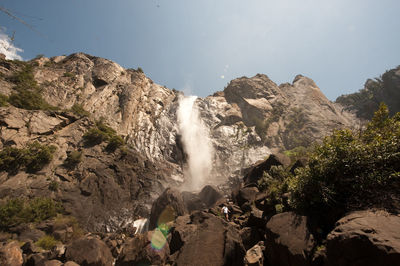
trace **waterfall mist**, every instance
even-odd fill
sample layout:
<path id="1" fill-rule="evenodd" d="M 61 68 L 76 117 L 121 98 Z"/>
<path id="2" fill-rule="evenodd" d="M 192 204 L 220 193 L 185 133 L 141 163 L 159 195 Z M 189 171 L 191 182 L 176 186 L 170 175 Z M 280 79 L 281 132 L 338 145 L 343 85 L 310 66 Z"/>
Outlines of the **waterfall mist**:
<path id="1" fill-rule="evenodd" d="M 184 167 L 184 173 L 186 180 L 185 189 L 196 190 L 201 189 L 206 182 L 212 169 L 213 147 L 209 137 L 209 133 L 206 126 L 205 126 L 200 117 L 198 108 L 196 106 L 195 102 L 197 98 L 196 96 L 181 96 L 179 100 L 179 106 L 177 112 L 178 124 L 184 149 L 187 155 L 187 167 Z"/>

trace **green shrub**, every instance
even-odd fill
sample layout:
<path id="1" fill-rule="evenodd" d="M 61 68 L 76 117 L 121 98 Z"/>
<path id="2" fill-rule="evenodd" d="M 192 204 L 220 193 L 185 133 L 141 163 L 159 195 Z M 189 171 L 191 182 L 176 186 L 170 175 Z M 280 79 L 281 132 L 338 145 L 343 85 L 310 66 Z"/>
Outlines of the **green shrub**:
<path id="1" fill-rule="evenodd" d="M 124 145 L 124 141 L 121 136 L 116 135 L 112 135 L 114 136 L 110 137 L 109 142 L 106 148 L 107 151 L 113 152 L 118 148 Z"/>
<path id="2" fill-rule="evenodd" d="M 54 151 L 55 153 L 56 147 L 51 145 L 50 146 L 44 145 L 42 145 L 36 141 L 28 145 L 26 149 L 25 157 L 26 163 L 26 167 L 28 172 L 36 172 L 40 170 L 52 160 L 53 155 Z"/>
<path id="3" fill-rule="evenodd" d="M 6 229 L 23 223 L 36 222 L 40 222 L 49 218 L 57 216 L 55 214 L 62 212 L 62 208 L 60 204 L 49 198 L 36 198 L 29 200 L 18 198 L 14 198 L 16 199 L 11 199 L 4 203 L 0 205 L 0 229 Z"/>
<path id="4" fill-rule="evenodd" d="M 89 112 L 85 110 L 81 104 L 74 104 L 71 108 L 71 110 L 72 112 L 80 117 L 87 117 L 91 114 Z"/>
<path id="5" fill-rule="evenodd" d="M 73 77 L 76 75 L 73 73 L 69 72 L 65 72 L 63 75 L 63 77 Z"/>
<path id="6" fill-rule="evenodd" d="M 49 163 L 52 159 L 53 154 L 56 149 L 55 146 L 40 145 L 36 140 L 34 143 L 28 144 L 26 148 L 20 149 L 13 147 L 5 146 L 0 152 L 0 171 L 7 171 L 11 173 L 17 173 L 20 169 L 24 167 L 27 172 L 36 172 L 42 169 L 45 165 Z"/>
<path id="7" fill-rule="evenodd" d="M 108 126 L 101 120 L 96 122 L 95 126 L 88 130 L 83 136 L 84 141 L 86 145 L 92 146 L 97 145 L 105 141 L 109 144 L 106 146 L 106 150 L 112 152 L 124 145 L 125 143 L 121 136 L 117 135 L 115 130 Z"/>
<path id="8" fill-rule="evenodd" d="M 68 153 L 67 158 L 64 163 L 64 165 L 68 168 L 72 168 L 79 164 L 82 160 L 82 152 L 78 151 L 70 151 L 72 152 Z"/>
<path id="9" fill-rule="evenodd" d="M 3 107 L 8 106 L 8 97 L 5 95 L 0 93 L 0 107 Z"/>
<path id="10" fill-rule="evenodd" d="M 49 104 L 43 99 L 41 95 L 41 91 L 35 79 L 34 78 L 32 65 L 26 65 L 22 70 L 13 75 L 10 79 L 16 86 L 13 88 L 14 90 L 9 97 L 8 102 L 16 107 L 31 110 L 56 110 L 57 108 Z"/>
<path id="11" fill-rule="evenodd" d="M 298 146 L 290 150 L 286 150 L 285 149 L 284 154 L 289 157 L 292 163 L 300 159 L 304 159 L 308 158 L 311 151 L 312 151 L 311 146 L 307 147 L 302 146 Z"/>
<path id="12" fill-rule="evenodd" d="M 268 172 L 264 172 L 263 177 L 259 179 L 257 184 L 260 191 L 266 191 L 268 196 L 265 203 L 266 204 L 272 207 L 276 214 L 285 211 L 288 206 L 287 198 L 283 195 L 288 192 L 288 186 L 287 181 L 293 176 L 290 172 L 285 170 L 283 166 L 272 166 Z"/>
<path id="13" fill-rule="evenodd" d="M 59 187 L 59 183 L 54 180 L 52 180 L 49 184 L 49 190 L 54 191 L 58 191 Z"/>
<path id="14" fill-rule="evenodd" d="M 100 144 L 108 138 L 107 134 L 96 127 L 92 127 L 94 128 L 89 129 L 83 136 L 84 141 L 86 145 L 92 146 Z"/>
<path id="15" fill-rule="evenodd" d="M 143 73 L 143 69 L 140 67 L 138 67 L 137 70 L 138 72 Z"/>
<path id="16" fill-rule="evenodd" d="M 399 191 L 391 191 L 392 183 L 400 181 L 400 112 L 390 119 L 386 105 L 382 104 L 365 131 L 357 134 L 347 130 L 336 131 L 332 136 L 326 138 L 321 145 L 317 147 L 311 155 L 308 166 L 298 171 L 295 177 L 289 178 L 288 185 L 291 196 L 291 206 L 295 209 L 320 217 L 327 213 L 333 214 L 330 221 L 332 222 L 346 212 L 352 209 L 372 206 L 376 204 L 383 204 L 382 195 L 392 192 L 398 195 Z"/>
<path id="17" fill-rule="evenodd" d="M 50 250 L 58 244 L 58 241 L 53 238 L 55 237 L 48 235 L 46 235 L 42 237 L 36 242 L 35 243 L 36 245 L 46 250 Z"/>

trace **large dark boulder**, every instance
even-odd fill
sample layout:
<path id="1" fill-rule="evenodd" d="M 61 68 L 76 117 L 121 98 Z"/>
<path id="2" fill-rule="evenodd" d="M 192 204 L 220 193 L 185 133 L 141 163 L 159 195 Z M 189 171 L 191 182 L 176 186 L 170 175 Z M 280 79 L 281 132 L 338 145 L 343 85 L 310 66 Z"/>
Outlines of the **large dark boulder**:
<path id="1" fill-rule="evenodd" d="M 358 211 L 349 214 L 338 221 L 335 228 L 327 237 L 327 257 L 326 266 L 340 266 L 361 265 L 365 266 L 382 265 L 400 265 L 400 217 L 395 215 L 391 215 L 382 211 L 375 212 L 371 211 Z"/>
<path id="2" fill-rule="evenodd" d="M 306 266 L 310 265 L 311 253 L 314 246 L 314 239 L 308 227 L 308 221 L 307 217 L 297 215 L 292 212 L 287 212 L 275 215 L 269 220 L 266 226 L 266 238 L 265 242 L 266 250 L 266 256 L 270 264 L 276 266 Z"/>
<path id="3" fill-rule="evenodd" d="M 199 194 L 199 198 L 203 201 L 208 208 L 212 207 L 213 205 L 223 198 L 223 196 L 219 191 L 218 193 L 217 189 L 210 185 L 207 185 L 201 190 Z"/>
<path id="4" fill-rule="evenodd" d="M 244 187 L 232 192 L 232 197 L 236 203 L 240 206 L 241 206 L 246 203 L 250 203 L 250 204 L 255 201 L 256 197 L 259 192 L 258 188 L 253 186 L 251 187 Z"/>
<path id="5" fill-rule="evenodd" d="M 131 239 L 127 240 L 124 244 L 116 262 L 116 266 L 144 265 L 164 265 L 167 257 L 169 253 L 169 249 L 167 241 L 164 235 L 160 230 L 156 229 L 156 230 L 148 232 L 144 234 L 140 234 Z"/>
<path id="6" fill-rule="evenodd" d="M 238 230 L 232 225 L 226 222 L 221 218 L 215 216 L 209 213 L 197 211 L 189 215 L 178 217 L 171 232 L 171 238 L 169 243 L 171 255 L 171 260 L 175 262 L 177 266 L 184 265 L 213 265 L 217 266 L 226 265 L 243 265 L 243 260 L 245 253 Z"/>
<path id="7" fill-rule="evenodd" d="M 110 250 L 104 242 L 96 238 L 85 237 L 74 241 L 69 245 L 67 247 L 65 255 L 66 259 L 73 261 L 77 263 L 82 266 L 107 266 L 112 265 L 113 259 L 112 255 Z"/>
<path id="8" fill-rule="evenodd" d="M 149 230 L 152 230 L 162 223 L 167 223 L 172 221 L 178 216 L 186 214 L 187 212 L 181 193 L 177 190 L 170 188 L 168 188 L 153 202 L 151 212 L 149 226 Z"/>
<path id="9" fill-rule="evenodd" d="M 194 211 L 197 210 L 203 210 L 207 208 L 206 204 L 203 202 L 197 193 L 184 191 L 183 193 L 182 191 L 182 197 L 186 208 L 189 213 Z"/>

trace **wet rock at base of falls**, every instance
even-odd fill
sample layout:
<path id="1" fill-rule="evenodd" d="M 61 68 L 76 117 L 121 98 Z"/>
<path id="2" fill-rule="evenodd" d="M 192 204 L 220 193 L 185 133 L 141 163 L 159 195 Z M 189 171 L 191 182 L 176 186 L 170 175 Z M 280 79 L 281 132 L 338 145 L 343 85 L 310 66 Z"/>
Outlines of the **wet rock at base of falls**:
<path id="1" fill-rule="evenodd" d="M 118 266 L 143 265 L 164 265 L 167 258 L 169 254 L 169 249 L 168 245 L 167 240 L 163 234 L 158 230 L 147 232 L 146 233 L 137 235 L 133 238 L 127 239 L 122 247 L 122 251 L 119 255 L 115 265 Z"/>
<path id="2" fill-rule="evenodd" d="M 149 230 L 152 230 L 161 224 L 165 224 L 173 221 L 178 216 L 186 214 L 187 212 L 181 193 L 177 190 L 171 188 L 167 188 L 153 203 L 152 205 L 149 224 Z"/>

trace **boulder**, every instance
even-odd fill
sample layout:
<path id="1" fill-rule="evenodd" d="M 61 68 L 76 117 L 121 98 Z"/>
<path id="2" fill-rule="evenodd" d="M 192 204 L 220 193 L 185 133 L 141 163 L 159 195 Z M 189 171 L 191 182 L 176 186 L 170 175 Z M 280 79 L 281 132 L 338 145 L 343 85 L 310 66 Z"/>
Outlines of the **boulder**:
<path id="1" fill-rule="evenodd" d="M 109 249 L 106 244 L 102 241 L 96 238 L 86 237 L 74 241 L 69 245 L 67 246 L 65 256 L 67 260 L 73 261 L 81 265 L 100 266 L 107 266 L 112 265 L 113 259 L 112 255 Z"/>
<path id="2" fill-rule="evenodd" d="M 48 260 L 50 261 L 45 261 L 43 264 L 43 266 L 60 266 L 64 264 L 60 261 L 58 260 Z"/>
<path id="3" fill-rule="evenodd" d="M 270 264 L 277 266 L 307 266 L 311 264 L 309 263 L 312 250 L 314 246 L 314 238 L 308 227 L 308 221 L 307 217 L 297 215 L 292 212 L 286 212 L 280 214 L 274 215 L 269 221 L 266 226 L 266 238 L 265 242 L 266 250 L 266 256 Z"/>
<path id="4" fill-rule="evenodd" d="M 13 242 L 6 243 L 1 247 L 0 248 L 0 265 L 5 266 L 21 266 L 23 262 L 22 250 L 20 248 L 18 242 L 15 241 L 11 241 Z"/>
<path id="5" fill-rule="evenodd" d="M 126 241 L 122 248 L 122 250 L 116 262 L 116 266 L 143 265 L 164 265 L 167 257 L 169 253 L 169 247 L 166 239 L 164 234 L 158 229 L 154 230 L 145 234 L 137 235 L 133 238 Z"/>
<path id="6" fill-rule="evenodd" d="M 66 262 L 65 262 L 63 266 L 78 266 L 80 265 L 72 261 L 68 261 Z"/>
<path id="7" fill-rule="evenodd" d="M 271 154 L 267 159 L 263 161 L 258 163 L 247 170 L 247 174 L 244 176 L 244 180 L 246 184 L 257 183 L 258 180 L 262 177 L 264 172 L 270 170 L 271 166 L 279 166 L 284 165 L 284 164 L 281 159 L 278 158 L 278 155 Z"/>
<path id="8" fill-rule="evenodd" d="M 327 241 L 327 258 L 326 265 L 331 266 L 364 265 L 362 266 L 383 265 L 400 265 L 400 216 L 392 215 L 382 211 L 356 211 L 340 219 L 337 223 L 333 231 L 328 234 Z"/>
<path id="9" fill-rule="evenodd" d="M 185 191 L 181 193 L 183 194 L 182 195 L 183 199 L 186 209 L 190 212 L 197 210 L 203 210 L 207 208 L 205 203 L 200 199 L 199 195 L 193 192 L 189 192 Z"/>
<path id="10" fill-rule="evenodd" d="M 252 203 L 256 198 L 257 193 L 259 193 L 259 191 L 257 187 L 243 187 L 245 188 L 241 188 L 237 191 L 235 193 L 234 191 L 232 196 L 239 206 L 241 206 L 245 203 Z"/>
<path id="11" fill-rule="evenodd" d="M 170 188 L 168 188 L 153 202 L 151 212 L 149 226 L 149 230 L 152 230 L 161 224 L 165 224 L 174 220 L 178 216 L 186 214 L 187 212 L 181 193 L 177 190 Z"/>
<path id="12" fill-rule="evenodd" d="M 217 189 L 210 185 L 206 185 L 201 191 L 200 190 L 199 197 L 205 204 L 208 208 L 212 207 L 218 201 L 223 198 L 223 197 L 220 192 L 217 191 Z"/>
<path id="13" fill-rule="evenodd" d="M 197 211 L 189 215 L 178 217 L 171 232 L 171 236 L 169 244 L 171 255 L 171 259 L 178 265 L 242 265 L 245 252 L 237 229 L 231 224 L 224 221 L 224 220 L 209 213 Z"/>
<path id="14" fill-rule="evenodd" d="M 264 265 L 264 256 L 263 252 L 265 249 L 263 242 L 260 242 L 248 250 L 247 251 L 244 260 L 244 265 L 249 266 L 260 266 Z"/>

